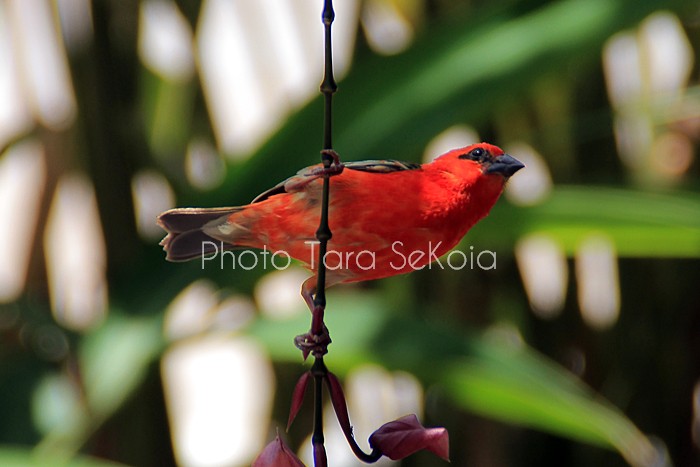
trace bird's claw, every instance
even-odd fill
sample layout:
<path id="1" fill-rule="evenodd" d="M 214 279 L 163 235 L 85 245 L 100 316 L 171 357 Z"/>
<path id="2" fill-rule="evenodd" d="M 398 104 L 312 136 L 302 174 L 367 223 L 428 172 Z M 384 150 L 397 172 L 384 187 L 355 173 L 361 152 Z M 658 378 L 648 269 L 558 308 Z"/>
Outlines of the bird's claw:
<path id="1" fill-rule="evenodd" d="M 302 351 L 304 360 L 306 360 L 309 354 L 313 354 L 317 358 L 321 357 L 328 352 L 327 347 L 332 342 L 328 330 L 324 324 L 321 334 L 313 334 L 310 330 L 308 333 L 297 336 L 294 341 L 296 347 Z"/>
<path id="2" fill-rule="evenodd" d="M 342 173 L 344 169 L 344 164 L 340 163 L 340 158 L 338 153 L 332 149 L 323 149 L 321 152 L 324 162 L 324 167 L 320 169 L 319 173 L 324 175 L 333 176 L 338 175 Z"/>

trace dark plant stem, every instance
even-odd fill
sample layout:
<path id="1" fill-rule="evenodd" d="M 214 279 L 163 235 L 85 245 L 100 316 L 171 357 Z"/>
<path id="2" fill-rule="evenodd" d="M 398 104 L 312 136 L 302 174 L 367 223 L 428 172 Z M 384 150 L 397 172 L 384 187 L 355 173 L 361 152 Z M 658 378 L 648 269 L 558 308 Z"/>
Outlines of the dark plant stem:
<path id="1" fill-rule="evenodd" d="M 322 16 L 325 33 L 325 60 L 324 75 L 320 88 L 324 98 L 324 139 L 322 157 L 323 166 L 329 169 L 334 160 L 326 150 L 332 150 L 332 97 L 337 88 L 333 75 L 331 35 L 331 28 L 335 15 L 332 4 L 332 0 L 324 0 L 324 6 Z M 320 224 L 315 236 L 319 242 L 319 255 L 317 277 L 317 291 L 314 297 L 314 309 L 312 319 L 311 333 L 315 335 L 321 335 L 325 327 L 323 320 L 326 302 L 325 291 L 326 270 L 324 261 L 327 249 L 327 245 L 332 236 L 328 221 L 328 217 L 330 174 L 324 175 Z M 314 465 L 318 467 L 327 467 L 327 460 L 324 444 L 323 423 L 323 382 L 327 377 L 328 371 L 323 361 L 323 354 L 317 351 L 314 355 L 315 360 L 312 369 L 314 380 L 314 428 L 312 438 Z"/>
<path id="2" fill-rule="evenodd" d="M 323 400 L 322 393 L 324 380 L 327 376 L 328 371 L 325 365 L 322 357 L 316 357 L 311 370 L 314 378 L 314 428 L 312 436 L 313 455 L 315 467 L 327 467 L 327 460 L 324 444 L 323 421 Z"/>
<path id="3" fill-rule="evenodd" d="M 370 464 L 377 462 L 383 455 L 381 451 L 375 449 L 369 454 L 365 453 L 359 445 L 358 445 L 351 432 L 344 432 L 345 438 L 354 454 L 359 460 L 365 463 Z"/>
<path id="4" fill-rule="evenodd" d="M 325 0 L 322 18 L 325 30 L 325 61 L 324 76 L 320 88 L 324 98 L 325 109 L 324 116 L 324 138 L 323 149 L 332 151 L 332 98 L 337 89 L 333 74 L 331 35 L 331 28 L 335 15 L 332 4 L 332 0 Z M 327 249 L 327 244 L 332 235 L 328 222 L 329 187 L 330 177 L 327 173 L 324 177 L 320 225 L 316 233 L 316 237 L 319 242 L 319 258 L 317 276 L 317 290 L 314 300 L 314 305 L 318 308 L 324 308 L 326 303 L 325 296 L 325 284 L 326 270 L 324 260 Z M 333 159 L 327 152 L 323 150 L 322 157 L 323 166 L 327 169 L 331 166 Z M 323 313 L 321 310 L 321 318 L 317 324 L 322 326 Z M 312 324 L 312 332 L 317 335 L 317 331 Z"/>
<path id="5" fill-rule="evenodd" d="M 323 149 L 332 149 L 332 95 L 336 92 L 337 86 L 333 74 L 332 56 L 331 33 L 331 26 L 335 18 L 335 14 L 333 9 L 332 0 L 325 0 L 322 17 L 325 33 L 325 65 L 323 81 L 320 88 L 325 100 L 324 131 L 324 144 Z M 324 165 L 329 165 L 332 161 L 329 157 L 324 156 Z"/>

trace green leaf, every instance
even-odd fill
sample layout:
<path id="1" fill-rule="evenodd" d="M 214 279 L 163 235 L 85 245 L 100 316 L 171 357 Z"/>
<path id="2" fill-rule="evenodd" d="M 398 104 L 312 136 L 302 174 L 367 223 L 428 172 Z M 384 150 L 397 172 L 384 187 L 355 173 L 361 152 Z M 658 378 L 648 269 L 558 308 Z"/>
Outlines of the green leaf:
<path id="1" fill-rule="evenodd" d="M 472 243 L 490 244 L 493 248 L 510 249 L 515 242 L 524 235 L 542 233 L 557 241 L 568 254 L 573 254 L 581 242 L 592 234 L 602 234 L 613 240 L 618 256 L 641 257 L 674 257 L 695 258 L 700 257 L 700 194 L 683 192 L 665 194 L 626 189 L 586 186 L 558 186 L 543 203 L 530 207 L 518 207 L 501 202 L 494 209 L 491 216 L 485 219 L 470 232 L 467 238 Z"/>
<path id="2" fill-rule="evenodd" d="M 118 463 L 86 456 L 79 456 L 69 460 L 60 456 L 56 457 L 51 457 L 43 456 L 30 449 L 7 446 L 0 446 L 0 464 L 4 467 L 108 467 L 119 467 L 125 465 Z"/>
<path id="3" fill-rule="evenodd" d="M 570 374 L 534 351 L 524 346 L 514 346 L 482 337 L 475 341 L 481 355 L 455 359 L 447 368 L 441 380 L 447 393 L 457 404 L 470 411 L 492 418 L 537 429 L 583 442 L 617 450 L 632 465 L 653 465 L 656 453 L 650 441 L 625 415 Z"/>
<path id="4" fill-rule="evenodd" d="M 104 419 L 115 411 L 140 383 L 144 379 L 148 366 L 159 356 L 163 345 L 162 326 L 159 318 L 128 317 L 112 310 L 109 318 L 100 329 L 85 337 L 80 354 L 86 394 L 90 410 L 98 420 Z"/>
<path id="5" fill-rule="evenodd" d="M 64 408 L 54 406 L 72 401 L 60 384 L 44 388 L 35 399 L 35 411 L 42 411 L 41 420 L 47 419 L 43 424 L 50 427 L 37 447 L 37 452 L 49 458 L 71 458 L 101 424 L 110 417 L 139 386 L 145 378 L 148 368 L 159 356 L 164 345 L 160 317 L 143 318 L 123 315 L 113 309 L 108 319 L 101 327 L 83 338 L 80 350 L 80 365 L 85 401 L 83 405 L 74 404 L 75 414 L 63 424 L 58 424 L 50 418 L 50 413 L 59 413 Z"/>

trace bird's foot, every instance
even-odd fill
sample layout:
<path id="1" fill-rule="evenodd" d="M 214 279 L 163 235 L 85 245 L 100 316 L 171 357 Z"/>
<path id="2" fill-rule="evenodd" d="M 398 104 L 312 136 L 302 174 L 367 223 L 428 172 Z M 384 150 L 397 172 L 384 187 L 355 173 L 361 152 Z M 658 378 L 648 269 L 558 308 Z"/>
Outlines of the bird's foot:
<path id="1" fill-rule="evenodd" d="M 321 152 L 324 163 L 324 167 L 320 170 L 320 174 L 331 176 L 338 175 L 342 173 L 344 169 L 344 164 L 340 163 L 340 158 L 338 153 L 332 149 L 323 149 Z"/>
<path id="2" fill-rule="evenodd" d="M 319 358 L 326 354 L 328 352 L 327 347 L 332 342 L 327 328 L 324 324 L 320 334 L 316 334 L 310 331 L 308 333 L 297 336 L 294 341 L 296 347 L 302 351 L 304 360 L 306 360 L 309 354 L 313 354 L 314 357 Z"/>

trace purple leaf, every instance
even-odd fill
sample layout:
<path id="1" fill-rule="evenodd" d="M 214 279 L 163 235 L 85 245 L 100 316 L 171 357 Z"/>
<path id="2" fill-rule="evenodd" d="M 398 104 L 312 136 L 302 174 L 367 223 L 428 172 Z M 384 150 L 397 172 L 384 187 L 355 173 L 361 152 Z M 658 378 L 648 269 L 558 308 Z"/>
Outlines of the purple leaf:
<path id="1" fill-rule="evenodd" d="M 292 452 L 289 449 L 277 435 L 275 439 L 265 447 L 261 453 L 255 460 L 252 465 L 252 467 L 305 467 L 298 457 Z"/>
<path id="2" fill-rule="evenodd" d="M 307 370 L 300 378 L 297 383 L 293 392 L 292 398 L 292 402 L 289 415 L 287 427 L 287 432 L 291 426 L 303 403 L 305 393 L 308 383 L 312 376 L 311 372 Z"/>
<path id="3" fill-rule="evenodd" d="M 352 427 L 350 421 L 346 402 L 342 388 L 340 383 L 336 376 L 332 373 L 328 372 L 326 381 L 327 381 L 333 407 L 340 425 L 345 435 L 352 437 Z"/>
<path id="4" fill-rule="evenodd" d="M 449 462 L 449 437 L 446 428 L 426 428 L 422 426 L 415 415 L 411 414 L 383 425 L 370 436 L 369 441 L 370 446 L 380 450 L 382 454 L 393 460 L 402 459 L 420 450 L 425 449 L 429 450 Z"/>

